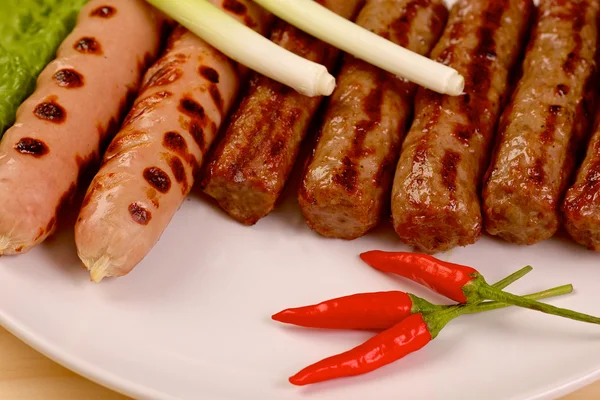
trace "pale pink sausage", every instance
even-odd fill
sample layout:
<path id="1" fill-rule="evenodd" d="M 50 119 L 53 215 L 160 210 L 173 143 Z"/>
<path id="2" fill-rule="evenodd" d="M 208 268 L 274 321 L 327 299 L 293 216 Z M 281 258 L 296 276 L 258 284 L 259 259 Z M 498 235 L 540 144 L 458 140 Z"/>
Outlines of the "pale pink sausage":
<path id="1" fill-rule="evenodd" d="M 36 90 L 19 108 L 15 124 L 5 134 L 0 146 L 0 254 L 11 254 L 25 252 L 45 239 L 55 228 L 58 210 L 70 200 L 78 184 L 78 178 L 83 168 L 98 157 L 101 142 L 115 132 L 128 100 L 135 93 L 144 70 L 155 58 L 159 50 L 163 21 L 154 10 L 142 0 L 91 0 L 80 12 L 76 27 L 59 48 L 56 59 L 49 64 L 39 76 Z"/>
<path id="2" fill-rule="evenodd" d="M 245 72 L 221 53 L 185 29 L 179 26 L 171 36 L 165 55 L 146 73 L 142 90 L 119 132 L 108 148 L 102 166 L 87 192 L 75 229 L 75 237 L 79 256 L 96 282 L 107 276 L 121 276 L 130 272 L 146 255 L 157 241 L 193 185 L 195 175 L 215 138 L 219 128 L 239 90 L 241 79 Z M 216 5 L 262 34 L 266 33 L 271 17 L 250 0 L 213 0 Z"/>

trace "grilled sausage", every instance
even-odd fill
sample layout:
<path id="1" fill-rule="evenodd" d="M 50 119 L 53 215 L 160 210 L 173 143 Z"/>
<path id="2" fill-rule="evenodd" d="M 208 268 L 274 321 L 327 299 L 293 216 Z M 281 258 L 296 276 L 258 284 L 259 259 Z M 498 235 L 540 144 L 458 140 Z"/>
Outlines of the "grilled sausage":
<path id="1" fill-rule="evenodd" d="M 346 55 L 342 69 L 337 80 L 338 86 L 332 95 L 311 161 L 308 166 L 299 191 L 298 200 L 304 216 L 309 226 L 324 236 L 347 239 L 353 239 L 361 236 L 378 224 L 383 212 L 388 208 L 392 180 L 401 142 L 404 137 L 412 111 L 412 103 L 416 89 L 415 85 L 350 56 Z M 443 30 L 449 13 L 441 0 L 372 0 L 364 7 L 357 19 L 357 24 L 404 47 L 421 54 L 428 54 L 439 38 Z"/>
<path id="2" fill-rule="evenodd" d="M 588 147 L 586 156 L 577 175 L 575 183 L 567 192 L 562 208 L 565 228 L 574 240 L 594 251 L 600 251 L 600 110 L 596 118 L 596 126 Z"/>
<path id="3" fill-rule="evenodd" d="M 79 256 L 91 273 L 92 280 L 98 282 L 106 276 L 121 276 L 130 272 L 147 254 L 155 244 L 193 186 L 195 176 L 218 132 L 219 128 L 238 92 L 245 69 L 239 69 L 231 60 L 186 29 L 178 27 L 170 37 L 168 46 L 163 56 L 145 75 L 141 92 L 125 120 L 120 131 L 108 147 L 103 164 L 88 190 L 75 227 L 75 238 Z M 271 17 L 261 8 L 250 0 L 213 0 L 216 5 L 262 34 L 266 33 Z"/>
<path id="4" fill-rule="evenodd" d="M 523 67 L 523 76 L 508 107 L 503 114 L 499 130 L 499 140 L 483 191 L 483 202 L 486 230 L 510 242 L 521 244 L 532 244 L 552 237 L 559 227 L 559 215 L 558 208 L 574 167 L 574 156 L 588 131 L 596 71 L 596 55 L 598 47 L 598 32 L 599 0 L 564 1 L 560 0 L 545 0 L 540 3 L 538 22 L 531 40 Z"/>
<path id="5" fill-rule="evenodd" d="M 137 90 L 142 74 L 158 54 L 164 22 L 143 0 L 93 0 L 81 9 L 75 28 L 58 49 L 57 58 L 44 69 L 37 81 L 37 89 L 19 108 L 15 125 L 6 132 L 0 145 L 0 254 L 11 254 L 25 252 L 45 239 L 55 228 L 58 210 L 69 202 L 78 184 L 78 176 L 91 161 L 98 159 L 101 143 L 115 133 L 131 97 Z"/>
<path id="6" fill-rule="evenodd" d="M 425 252 L 432 253 L 474 243 L 481 235 L 482 219 L 478 194 L 478 186 L 488 158 L 488 153 L 501 107 L 508 91 L 508 77 L 521 52 L 520 44 L 526 35 L 529 20 L 534 8 L 531 0 L 460 0 L 451 11 L 448 24 L 441 39 L 432 52 L 432 58 L 451 66 L 465 76 L 466 83 L 465 94 L 455 97 L 445 96 L 420 88 L 415 101 L 415 119 L 403 145 L 394 180 L 392 195 L 392 212 L 395 229 L 404 242 Z"/>
<path id="7" fill-rule="evenodd" d="M 218 145 L 207 168 L 202 184 L 205 192 L 217 200 L 220 206 L 234 218 L 250 226 L 268 214 L 274 207 L 297 157 L 311 120 L 322 101 L 322 97 L 306 97 L 277 82 L 256 74 L 251 81 L 250 87 L 239 108 L 233 116 L 223 139 Z M 331 71 L 339 53 L 337 49 L 285 23 L 281 23 L 272 31 L 271 40 L 283 47 L 305 58 L 323 64 Z M 347 19 L 353 19 L 364 0 L 324 0 L 320 3 Z"/>

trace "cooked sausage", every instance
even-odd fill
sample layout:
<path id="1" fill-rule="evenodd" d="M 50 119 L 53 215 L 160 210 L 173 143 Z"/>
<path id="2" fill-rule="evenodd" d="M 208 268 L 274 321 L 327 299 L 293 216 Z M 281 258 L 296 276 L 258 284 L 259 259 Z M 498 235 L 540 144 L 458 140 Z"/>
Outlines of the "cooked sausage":
<path id="1" fill-rule="evenodd" d="M 78 184 L 78 176 L 90 162 L 98 159 L 101 143 L 115 133 L 132 95 L 136 92 L 143 72 L 158 54 L 164 22 L 144 0 L 92 0 L 82 8 L 75 28 L 60 46 L 56 59 L 45 68 L 38 78 L 36 91 L 18 108 L 16 123 L 6 132 L 0 145 L 0 254 L 11 254 L 25 252 L 45 239 L 55 228 L 58 212 L 63 205 L 68 203 Z"/>
<path id="2" fill-rule="evenodd" d="M 347 239 L 353 239 L 361 236 L 378 224 L 382 215 L 388 207 L 392 180 L 401 142 L 404 137 L 411 114 L 416 85 L 412 84 L 353 57 L 346 55 L 342 69 L 337 79 L 338 85 L 330 100 L 312 159 L 307 168 L 299 192 L 298 200 L 304 216 L 309 226 L 324 236 Z M 449 13 L 441 0 L 371 0 L 361 11 L 357 19 L 357 24 L 404 47 L 421 54 L 428 54 L 439 38 L 443 30 Z"/>
<path id="3" fill-rule="evenodd" d="M 483 203 L 486 231 L 510 242 L 521 244 L 533 244 L 552 237 L 559 227 L 559 205 L 573 170 L 575 156 L 588 131 L 595 86 L 599 6 L 599 0 L 564 1 L 560 0 L 545 0 L 540 3 L 538 21 L 527 52 L 523 67 L 523 77 L 519 82 L 512 100 L 503 114 L 498 134 L 499 140 L 483 191 Z"/>
<path id="4" fill-rule="evenodd" d="M 596 126 L 587 149 L 587 154 L 578 172 L 574 185 L 568 189 L 562 208 L 565 228 L 574 240 L 594 251 L 600 251 L 600 111 L 597 111 Z"/>
<path id="5" fill-rule="evenodd" d="M 518 59 L 534 6 L 531 0 L 459 0 L 451 11 L 448 24 L 441 39 L 432 52 L 432 58 L 456 69 L 466 78 L 465 94 L 455 97 L 445 96 L 420 88 L 415 101 L 415 119 L 403 145 L 394 180 L 392 195 L 392 212 L 395 229 L 404 242 L 425 252 L 432 253 L 474 243 L 481 235 L 482 219 L 478 194 L 478 186 L 488 158 L 488 154 L 500 110 L 508 91 L 508 77 Z"/>
<path id="6" fill-rule="evenodd" d="M 142 89 L 119 132 L 109 146 L 100 169 L 87 192 L 75 228 L 75 238 L 79 256 L 91 273 L 92 280 L 98 282 L 106 276 L 121 276 L 130 272 L 147 254 L 155 244 L 193 186 L 195 176 L 218 132 L 219 128 L 238 92 L 245 69 L 241 69 L 224 55 L 184 28 L 178 26 L 171 36 L 166 51 L 157 63 L 152 66 L 144 77 Z M 264 10 L 250 0 L 214 0 L 215 4 L 260 33 L 265 34 L 271 18 Z"/>
<path id="7" fill-rule="evenodd" d="M 205 192 L 217 200 L 220 206 L 235 219 L 247 225 L 252 225 L 265 216 L 273 209 L 299 153 L 300 146 L 305 136 L 312 118 L 322 101 L 322 97 L 306 97 L 281 84 L 255 73 L 252 79 L 250 87 L 239 108 L 233 116 L 224 137 L 217 147 L 208 165 L 202 184 Z M 271 34 L 271 41 L 307 59 L 323 64 L 331 71 L 339 53 L 337 49 L 285 23 L 280 23 Z M 353 19 L 364 0 L 322 0 L 321 4 L 347 19 Z"/>

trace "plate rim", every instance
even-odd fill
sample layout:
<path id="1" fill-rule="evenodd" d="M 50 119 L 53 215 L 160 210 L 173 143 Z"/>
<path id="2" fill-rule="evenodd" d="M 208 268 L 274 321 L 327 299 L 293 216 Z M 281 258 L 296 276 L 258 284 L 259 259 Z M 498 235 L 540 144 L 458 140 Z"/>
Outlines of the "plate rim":
<path id="1" fill-rule="evenodd" d="M 83 377 L 97 384 L 126 396 L 137 399 L 168 400 L 180 400 L 180 399 L 119 376 L 82 358 L 63 350 L 57 345 L 47 340 L 41 335 L 9 315 L 0 306 L 0 325 L 27 345 L 58 364 Z M 587 373 L 579 378 L 564 384 L 549 388 L 541 393 L 532 395 L 518 400 L 551 400 L 568 395 L 595 382 L 600 382 L 600 367 Z"/>

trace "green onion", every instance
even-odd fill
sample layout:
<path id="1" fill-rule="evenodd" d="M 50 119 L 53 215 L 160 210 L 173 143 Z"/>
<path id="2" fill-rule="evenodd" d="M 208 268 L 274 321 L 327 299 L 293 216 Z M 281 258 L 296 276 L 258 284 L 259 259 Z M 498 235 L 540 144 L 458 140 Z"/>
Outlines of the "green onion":
<path id="1" fill-rule="evenodd" d="M 309 34 L 384 70 L 442 94 L 459 95 L 464 91 L 464 79 L 456 70 L 415 53 L 393 43 L 343 18 L 312 0 L 253 0 L 258 4 L 270 11 L 275 15 Z"/>
<path id="2" fill-rule="evenodd" d="M 282 48 L 236 20 L 222 10 L 205 0 L 146 0 L 151 4 L 161 10 L 208 43 L 232 59 L 272 79 L 288 86 L 307 96 L 330 95 L 335 87 L 335 78 L 331 76 L 323 65 L 309 61 Z"/>

